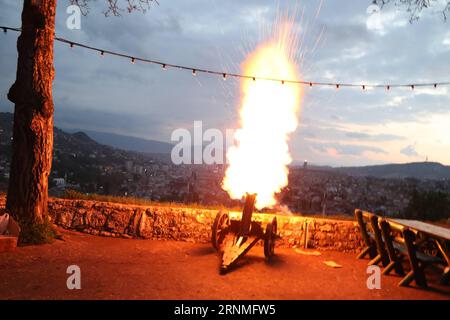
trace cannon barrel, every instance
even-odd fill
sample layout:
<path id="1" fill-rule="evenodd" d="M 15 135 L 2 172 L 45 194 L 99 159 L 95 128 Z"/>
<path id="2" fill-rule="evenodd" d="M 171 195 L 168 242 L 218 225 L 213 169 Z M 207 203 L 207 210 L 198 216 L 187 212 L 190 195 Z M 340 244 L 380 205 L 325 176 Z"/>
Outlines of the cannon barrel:
<path id="1" fill-rule="evenodd" d="M 242 214 L 240 229 L 240 236 L 244 237 L 248 237 L 250 230 L 251 222 L 256 198 L 256 194 L 247 194 L 246 196 L 244 208 Z"/>

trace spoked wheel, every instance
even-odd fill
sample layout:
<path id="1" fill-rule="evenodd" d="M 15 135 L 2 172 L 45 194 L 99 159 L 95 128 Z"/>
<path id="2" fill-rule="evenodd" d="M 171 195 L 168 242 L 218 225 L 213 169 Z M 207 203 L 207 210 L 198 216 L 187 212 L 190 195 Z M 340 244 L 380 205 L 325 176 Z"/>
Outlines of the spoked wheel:
<path id="1" fill-rule="evenodd" d="M 228 228 L 230 224 L 228 213 L 221 211 L 219 211 L 216 216 L 212 227 L 212 243 L 213 247 L 217 250 L 220 250 L 220 248 L 225 238 L 227 231 Z"/>
<path id="2" fill-rule="evenodd" d="M 264 254 L 266 258 L 266 259 L 270 259 L 274 254 L 275 241 L 277 233 L 277 223 L 276 218 L 275 216 L 270 224 L 269 222 L 266 228 L 264 240 Z"/>

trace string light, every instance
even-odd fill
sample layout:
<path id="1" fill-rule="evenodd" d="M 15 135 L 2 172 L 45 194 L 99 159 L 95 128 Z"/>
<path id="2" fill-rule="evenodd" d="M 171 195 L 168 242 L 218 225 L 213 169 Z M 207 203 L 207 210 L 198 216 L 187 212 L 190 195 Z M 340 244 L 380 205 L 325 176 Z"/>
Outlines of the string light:
<path id="1" fill-rule="evenodd" d="M 297 80 L 286 80 L 273 78 L 257 77 L 249 75 L 230 73 L 226 73 L 222 71 L 194 68 L 181 65 L 170 64 L 163 62 L 149 59 L 132 57 L 133 56 L 116 52 L 104 50 L 105 49 L 90 46 L 85 44 L 68 40 L 64 38 L 55 36 L 55 40 L 64 43 L 69 44 L 71 49 L 72 47 L 77 46 L 82 48 L 99 52 L 102 57 L 106 52 L 110 55 L 117 56 L 123 58 L 131 59 L 133 65 L 138 58 L 142 62 L 161 65 L 163 70 L 166 70 L 167 66 L 173 67 L 182 70 L 191 70 L 193 75 L 195 76 L 197 72 L 207 73 L 207 74 L 223 76 L 224 81 L 228 75 L 235 78 L 242 78 L 251 79 L 254 81 L 258 80 L 275 81 L 281 82 L 283 84 L 287 81 L 291 83 L 294 83 L 302 85 L 309 85 L 311 88 L 313 85 L 320 86 L 335 86 L 337 90 L 341 86 L 350 87 L 358 87 L 364 90 L 369 87 L 374 88 L 386 88 L 387 92 L 393 87 L 399 88 L 401 87 L 406 88 L 410 87 L 413 91 L 417 85 L 417 87 L 432 87 L 437 88 L 438 85 L 443 86 L 450 86 L 450 81 L 445 82 L 427 83 L 405 84 L 375 84 L 371 85 L 351 83 L 337 83 L 317 82 Z M 0 26 L 6 34 L 8 30 L 19 32 L 21 32 L 21 28 L 16 28 L 4 26 Z"/>

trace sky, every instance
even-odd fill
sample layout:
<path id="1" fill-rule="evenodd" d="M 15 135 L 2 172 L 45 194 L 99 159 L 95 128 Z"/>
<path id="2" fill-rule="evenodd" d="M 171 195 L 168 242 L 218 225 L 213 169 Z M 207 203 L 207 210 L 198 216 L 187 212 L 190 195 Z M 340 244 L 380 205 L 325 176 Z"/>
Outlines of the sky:
<path id="1" fill-rule="evenodd" d="M 307 81 L 345 82 L 366 84 L 440 82 L 450 81 L 450 21 L 445 22 L 439 9 L 445 0 L 423 13 L 417 22 L 410 23 L 408 13 L 396 7 L 385 7 L 375 17 L 369 0 L 348 1 L 334 0 L 315 1 L 211 0 L 161 0 L 144 14 L 140 12 L 107 18 L 102 14 L 106 8 L 104 0 L 90 1 L 90 14 L 81 17 L 81 30 L 70 30 L 66 25 L 68 0 L 58 0 L 56 20 L 56 35 L 110 50 L 171 63 L 238 73 L 245 58 L 265 37 L 279 14 L 288 11 L 297 13 L 296 28 L 299 46 L 296 58 L 300 77 Z M 95 130 L 169 142 L 173 131 L 178 128 L 192 129 L 195 120 L 202 120 L 204 128 L 232 129 L 237 127 L 240 98 L 239 80 L 200 74 L 194 77 L 189 71 L 163 70 L 159 67 L 110 56 L 97 53 L 55 42 L 55 76 L 53 87 L 55 110 L 55 125 L 61 128 Z M 450 165 L 450 87 L 373 89 L 304 87 L 299 116 L 299 126 L 288 142 L 294 160 L 324 165 L 345 166 L 411 162 L 428 160 Z M 17 63 L 16 33 L 0 34 L 0 111 L 14 112 L 14 105 L 5 98 L 10 86 L 14 82 Z M 0 25 L 19 27 L 22 1 L 1 0 Z"/>

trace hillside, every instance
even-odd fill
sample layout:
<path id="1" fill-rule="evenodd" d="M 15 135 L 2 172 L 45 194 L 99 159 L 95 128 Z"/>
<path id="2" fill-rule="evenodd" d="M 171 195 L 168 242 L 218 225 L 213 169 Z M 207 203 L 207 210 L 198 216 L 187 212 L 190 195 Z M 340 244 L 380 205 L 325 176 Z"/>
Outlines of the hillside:
<path id="1" fill-rule="evenodd" d="M 173 145 L 169 143 L 159 141 L 140 138 L 130 136 L 122 135 L 111 133 L 94 131 L 90 130 L 84 130 L 76 129 L 78 130 L 69 129 L 71 130 L 64 130 L 68 132 L 73 132 L 82 131 L 88 135 L 92 139 L 101 144 L 124 150 L 134 151 L 138 152 L 149 153 L 170 154 L 173 147 Z"/>
<path id="2" fill-rule="evenodd" d="M 446 179 L 450 179 L 450 166 L 446 166 L 435 162 L 414 162 L 416 163 L 394 164 L 376 165 L 372 166 L 354 167 L 346 167 L 336 168 L 335 170 L 354 176 L 371 176 L 379 178 L 414 178 L 423 180 L 426 179 L 437 180 Z"/>
<path id="3" fill-rule="evenodd" d="M 141 153 L 117 149 L 110 146 L 103 145 L 90 138 L 86 133 L 80 132 L 68 133 L 56 127 L 54 129 L 54 151 L 52 169 L 50 180 L 50 186 L 52 186 L 53 178 L 67 177 L 66 180 L 81 186 L 84 191 L 96 190 L 96 186 L 101 183 L 106 191 L 113 193 L 117 192 L 121 181 L 125 180 L 126 162 L 141 166 L 158 162 L 155 158 Z M 12 113 L 0 113 L 0 187 L 5 188 L 10 165 L 13 118 Z"/>

